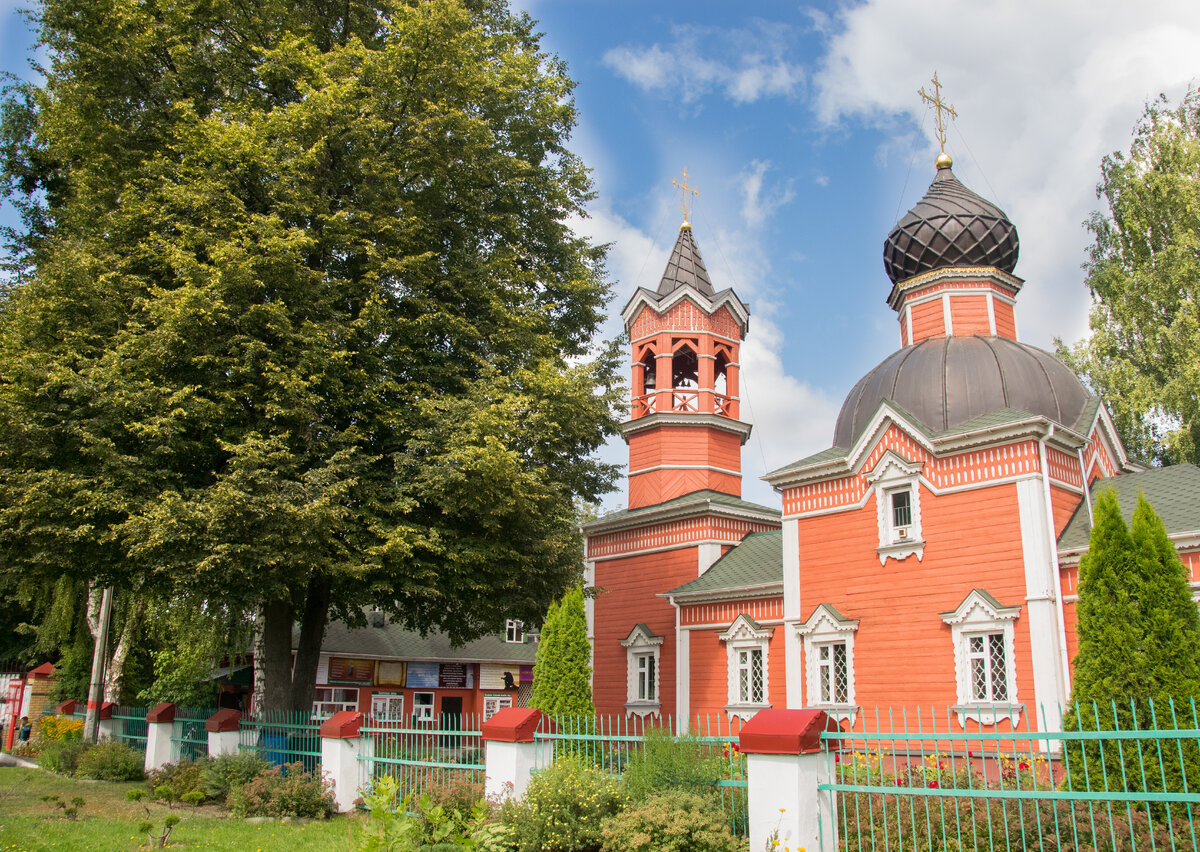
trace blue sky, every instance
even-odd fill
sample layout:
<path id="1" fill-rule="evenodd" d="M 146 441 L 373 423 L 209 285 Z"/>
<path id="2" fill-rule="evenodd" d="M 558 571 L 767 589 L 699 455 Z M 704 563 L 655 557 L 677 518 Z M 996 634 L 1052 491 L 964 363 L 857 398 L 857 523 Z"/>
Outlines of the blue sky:
<path id="1" fill-rule="evenodd" d="M 882 269 L 882 243 L 895 220 L 923 194 L 934 173 L 933 119 L 916 94 L 935 71 L 958 115 L 946 144 L 959 179 L 1006 210 L 1021 236 L 1019 331 L 1023 341 L 1051 349 L 1055 335 L 1073 341 L 1086 334 L 1087 294 L 1080 266 L 1090 241 L 1081 223 L 1094 208 L 1100 157 L 1126 145 L 1146 101 L 1162 92 L 1175 99 L 1200 78 L 1200 3 L 1190 0 L 1014 0 L 867 0 L 827 3 L 644 0 L 513 0 L 539 20 L 545 47 L 565 59 L 577 85 L 580 124 L 573 145 L 593 171 L 597 197 L 576 229 L 612 246 L 609 265 L 616 293 L 608 332 L 620 332 L 619 310 L 636 287 L 656 285 L 681 221 L 672 181 L 686 167 L 700 191 L 692 217 L 696 238 L 716 287 L 732 286 L 752 309 L 750 336 L 743 348 L 743 414 L 756 428 L 743 453 L 745 497 L 778 506 L 761 473 L 829 446 L 840 402 L 857 379 L 899 346 L 897 323 L 884 301 L 890 285 Z M 13 0 L 0 0 L 0 68 L 24 75 L 29 34 Z M 625 462 L 625 446 L 619 441 L 606 449 L 608 459 Z M 609 509 L 624 504 L 623 488 L 605 502 Z"/>

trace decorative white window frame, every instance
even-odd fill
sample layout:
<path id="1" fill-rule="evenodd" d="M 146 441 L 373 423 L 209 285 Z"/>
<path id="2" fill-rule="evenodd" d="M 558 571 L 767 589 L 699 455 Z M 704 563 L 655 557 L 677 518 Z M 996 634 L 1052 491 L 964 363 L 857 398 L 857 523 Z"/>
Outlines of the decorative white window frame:
<path id="1" fill-rule="evenodd" d="M 725 708 L 731 719 L 736 716 L 746 721 L 760 710 L 771 706 L 769 700 L 769 641 L 775 629 L 762 627 L 746 613 L 742 613 L 734 620 L 729 628 L 717 637 L 727 645 L 728 703 Z M 743 701 L 739 685 L 739 652 L 759 650 L 762 668 L 761 675 L 763 700 L 759 702 Z"/>
<path id="2" fill-rule="evenodd" d="M 357 711 L 359 706 L 359 691 L 357 687 L 319 686 L 315 689 L 312 710 L 312 719 L 326 719 L 338 712 L 349 711 Z"/>
<path id="3" fill-rule="evenodd" d="M 418 691 L 413 693 L 413 719 L 418 722 L 427 721 L 432 721 L 435 719 L 436 701 L 436 696 L 434 692 L 430 691 Z M 419 699 L 428 695 L 429 701 L 425 703 Z"/>
<path id="4" fill-rule="evenodd" d="M 873 470 L 866 478 L 875 492 L 879 541 L 877 551 L 882 566 L 889 557 L 899 560 L 915 554 L 920 562 L 923 557 L 924 543 L 921 526 L 920 489 L 920 476 L 924 465 L 919 462 L 910 462 L 888 449 Z M 910 524 L 902 529 L 893 523 L 892 494 L 909 492 L 911 519 Z"/>
<path id="5" fill-rule="evenodd" d="M 521 620 L 513 619 L 506 619 L 506 635 L 505 640 L 507 644 L 523 644 L 525 640 L 524 625 Z"/>
<path id="6" fill-rule="evenodd" d="M 805 655 L 807 707 L 822 709 L 829 715 L 838 719 L 848 719 L 853 723 L 858 709 L 855 698 L 854 657 L 854 640 L 860 620 L 844 618 L 832 605 L 822 603 L 815 608 L 808 620 L 797 625 L 796 629 L 803 642 Z M 826 702 L 821 700 L 820 677 L 820 648 L 844 645 L 846 658 L 846 700 L 842 702 Z"/>
<path id="7" fill-rule="evenodd" d="M 627 700 L 625 707 L 627 714 L 642 717 L 661 714 L 661 653 L 664 637 L 656 635 L 643 623 L 638 623 L 621 643 L 627 652 Z M 639 664 L 642 658 L 648 658 L 653 661 L 653 701 L 640 697 L 639 682 Z"/>
<path id="8" fill-rule="evenodd" d="M 951 708 L 957 714 L 960 725 L 964 727 L 968 719 L 982 725 L 993 725 L 1006 717 L 1014 727 L 1018 724 L 1023 707 L 1018 701 L 1014 642 L 1015 636 L 1015 622 L 1020 614 L 1021 606 L 1003 606 L 985 590 L 973 589 L 955 610 L 941 614 L 942 620 L 951 627 L 953 643 L 958 704 Z M 1003 701 L 980 701 L 973 698 L 969 654 L 969 638 L 994 633 L 1002 633 L 1004 641 L 1007 699 Z"/>

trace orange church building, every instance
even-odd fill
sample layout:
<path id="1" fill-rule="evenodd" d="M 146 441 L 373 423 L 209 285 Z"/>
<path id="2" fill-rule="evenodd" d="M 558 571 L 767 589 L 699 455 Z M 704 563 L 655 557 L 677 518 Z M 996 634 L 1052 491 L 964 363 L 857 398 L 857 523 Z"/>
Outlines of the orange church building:
<path id="1" fill-rule="evenodd" d="M 1014 275 L 1019 249 L 1017 231 L 1004 212 L 960 183 L 943 153 L 930 189 L 887 236 L 883 256 L 902 346 L 853 386 L 842 406 L 830 448 L 764 476 L 782 496 L 782 511 L 741 500 L 740 451 L 752 428 L 738 418 L 738 351 L 749 329 L 749 309 L 731 289 L 715 291 L 686 220 L 656 292 L 640 288 L 622 311 L 632 350 L 632 410 L 622 432 L 630 448 L 628 508 L 587 524 L 586 571 L 598 594 L 588 607 L 594 654 L 594 697 L 598 713 L 674 720 L 681 729 L 699 715 L 747 719 L 763 707 L 820 708 L 853 725 L 863 711 L 946 708 L 962 727 L 1057 730 L 1070 692 L 1076 574 L 1090 528 L 1091 493 L 1114 486 L 1128 517 L 1140 489 L 1157 507 L 1194 577 L 1200 549 L 1200 467 L 1145 470 L 1126 455 L 1105 407 L 1055 355 L 1019 342 L 1014 307 L 1025 282 Z"/>

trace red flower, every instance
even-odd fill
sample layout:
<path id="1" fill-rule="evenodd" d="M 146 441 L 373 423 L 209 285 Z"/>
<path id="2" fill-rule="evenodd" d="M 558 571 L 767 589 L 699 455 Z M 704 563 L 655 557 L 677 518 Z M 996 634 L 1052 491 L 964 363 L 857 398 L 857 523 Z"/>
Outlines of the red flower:
<path id="1" fill-rule="evenodd" d="M 939 784 L 935 781 L 931 781 L 927 784 L 929 788 L 938 788 Z"/>

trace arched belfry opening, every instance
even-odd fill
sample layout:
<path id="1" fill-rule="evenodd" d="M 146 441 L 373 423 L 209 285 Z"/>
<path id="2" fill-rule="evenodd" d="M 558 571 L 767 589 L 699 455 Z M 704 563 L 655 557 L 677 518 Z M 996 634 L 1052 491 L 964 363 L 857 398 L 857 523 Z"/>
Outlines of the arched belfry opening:
<path id="1" fill-rule="evenodd" d="M 699 387 L 699 378 L 698 359 L 696 353 L 688 344 L 684 344 L 675 351 L 672 362 L 672 387 L 678 389 L 695 389 Z"/>

